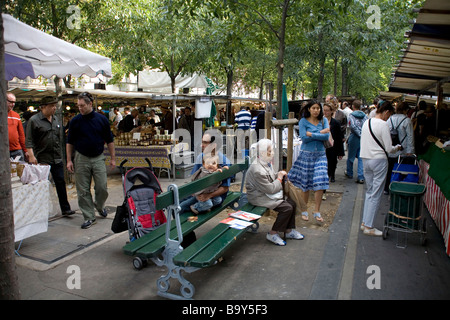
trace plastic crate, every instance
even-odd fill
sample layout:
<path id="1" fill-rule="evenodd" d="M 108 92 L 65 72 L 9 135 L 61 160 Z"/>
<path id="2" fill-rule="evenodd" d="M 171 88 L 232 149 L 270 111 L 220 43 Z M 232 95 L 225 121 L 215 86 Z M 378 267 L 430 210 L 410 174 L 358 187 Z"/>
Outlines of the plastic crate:
<path id="1" fill-rule="evenodd" d="M 419 179 L 419 167 L 416 165 L 408 164 L 396 163 L 394 166 L 392 171 L 391 182 L 400 182 L 400 181 L 413 183 L 417 184 Z"/>

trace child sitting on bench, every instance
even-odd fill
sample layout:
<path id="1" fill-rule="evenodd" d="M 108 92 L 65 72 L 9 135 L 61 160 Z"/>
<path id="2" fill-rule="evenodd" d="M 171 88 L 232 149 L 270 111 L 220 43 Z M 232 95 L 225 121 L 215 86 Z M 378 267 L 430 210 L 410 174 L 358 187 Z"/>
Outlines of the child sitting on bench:
<path id="1" fill-rule="evenodd" d="M 203 195 L 210 194 L 217 190 L 221 186 L 222 182 L 219 182 L 208 187 L 194 194 L 179 204 L 183 212 L 189 207 L 192 212 L 196 215 L 202 213 L 210 211 L 212 207 L 216 206 L 221 204 L 223 200 L 221 196 L 217 196 L 212 198 L 207 198 Z M 222 172 L 222 169 L 228 169 L 228 166 L 225 166 L 219 169 L 219 159 L 218 155 L 211 155 L 209 156 L 204 156 L 202 162 L 202 167 L 195 172 L 192 176 L 192 181 L 194 181 L 216 172 Z"/>

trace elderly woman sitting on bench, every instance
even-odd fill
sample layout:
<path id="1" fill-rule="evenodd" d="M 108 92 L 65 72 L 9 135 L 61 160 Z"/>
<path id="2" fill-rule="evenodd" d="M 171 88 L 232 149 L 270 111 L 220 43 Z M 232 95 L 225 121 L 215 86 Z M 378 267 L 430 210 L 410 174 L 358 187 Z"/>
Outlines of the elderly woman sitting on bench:
<path id="1" fill-rule="evenodd" d="M 295 230 L 295 210 L 296 206 L 295 202 L 288 198 L 284 200 L 282 181 L 287 174 L 285 171 L 281 171 L 276 174 L 273 169 L 271 163 L 274 156 L 272 142 L 267 139 L 262 139 L 256 145 L 257 157 L 248 169 L 246 177 L 246 185 L 248 201 L 252 205 L 265 207 L 273 210 L 278 213 L 276 220 L 266 237 L 270 241 L 278 245 L 283 246 L 287 244 L 280 236 L 277 232 L 284 232 L 285 239 L 295 239 L 300 240 L 304 238 L 302 234 Z"/>

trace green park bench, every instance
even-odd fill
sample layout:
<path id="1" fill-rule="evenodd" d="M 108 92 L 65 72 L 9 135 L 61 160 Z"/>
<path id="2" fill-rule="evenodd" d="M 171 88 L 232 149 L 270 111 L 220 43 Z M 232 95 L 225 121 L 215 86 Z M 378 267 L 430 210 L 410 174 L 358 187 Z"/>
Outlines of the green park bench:
<path id="1" fill-rule="evenodd" d="M 181 244 L 185 236 L 210 220 L 227 208 L 246 211 L 262 216 L 268 208 L 254 206 L 248 203 L 246 196 L 243 192 L 246 172 L 249 166 L 249 158 L 245 158 L 245 162 L 232 165 L 228 170 L 224 170 L 179 187 L 173 184 L 168 187 L 168 191 L 161 194 L 156 198 L 156 210 L 166 209 L 167 220 L 166 224 L 134 241 L 127 244 L 123 247 L 124 253 L 134 257 L 133 264 L 136 269 L 141 269 L 149 259 L 157 265 L 166 267 L 168 272 L 157 280 L 158 295 L 173 299 L 191 299 L 195 292 L 195 287 L 185 279 L 182 273 L 190 273 L 214 265 L 227 249 L 245 233 L 249 231 L 256 232 L 259 226 L 258 219 L 253 221 L 252 225 L 243 229 L 235 229 L 224 223 L 219 223 L 194 242 L 184 249 Z M 179 204 L 181 200 L 211 185 L 233 176 L 239 172 L 243 173 L 242 182 L 240 192 L 233 192 L 229 191 L 226 198 L 220 206 L 213 208 L 210 212 L 199 214 L 196 221 L 191 221 L 187 218 L 193 215 L 191 211 L 180 214 Z M 181 285 L 180 290 L 181 295 L 174 294 L 169 292 L 171 278 L 178 280 Z"/>

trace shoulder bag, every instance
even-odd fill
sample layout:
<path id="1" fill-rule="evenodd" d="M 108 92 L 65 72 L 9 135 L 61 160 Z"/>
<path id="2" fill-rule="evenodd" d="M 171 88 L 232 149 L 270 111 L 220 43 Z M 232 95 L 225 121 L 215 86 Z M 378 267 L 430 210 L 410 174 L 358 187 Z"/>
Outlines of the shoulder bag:
<path id="1" fill-rule="evenodd" d="M 369 119 L 369 129 L 372 136 L 376 142 L 382 149 L 385 153 L 388 158 L 388 154 L 387 152 L 383 146 L 380 142 L 376 137 L 373 132 L 371 126 L 371 120 L 373 119 Z"/>
<path id="2" fill-rule="evenodd" d="M 324 143 L 324 147 L 328 149 L 329 148 L 333 147 L 334 143 L 334 140 L 331 133 L 331 128 L 330 126 L 330 131 L 328 140 L 326 140 L 322 143 Z M 324 122 L 322 118 L 322 125 L 324 128 Z"/>

